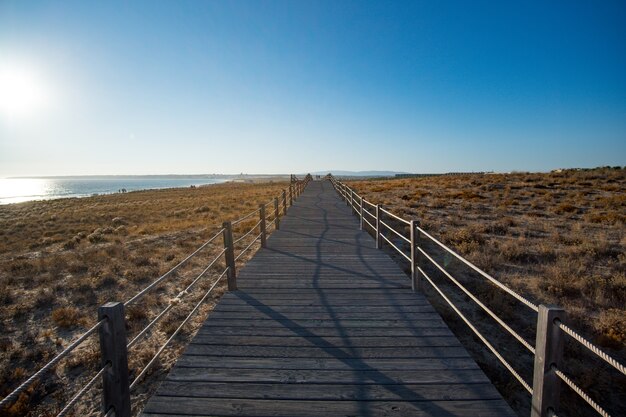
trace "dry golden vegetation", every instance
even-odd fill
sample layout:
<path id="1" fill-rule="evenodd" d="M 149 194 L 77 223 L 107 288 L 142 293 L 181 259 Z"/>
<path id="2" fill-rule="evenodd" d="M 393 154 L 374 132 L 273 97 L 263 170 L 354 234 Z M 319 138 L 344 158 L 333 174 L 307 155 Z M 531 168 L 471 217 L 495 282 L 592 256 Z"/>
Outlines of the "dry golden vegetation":
<path id="1" fill-rule="evenodd" d="M 97 321 L 97 307 L 109 301 L 125 301 L 183 259 L 217 232 L 224 220 L 234 220 L 256 209 L 288 187 L 287 183 L 268 182 L 256 184 L 229 183 L 193 188 L 144 191 L 76 199 L 62 199 L 0 206 L 0 396 L 4 396 Z M 145 297 L 127 309 L 128 334 L 130 339 L 171 302 L 176 305 L 144 341 L 129 350 L 131 378 L 138 373 L 175 329 L 224 268 L 222 260 L 197 284 L 197 288 L 181 301 L 176 297 L 222 249 L 222 239 L 218 238 L 183 268 L 157 286 Z M 99 368 L 99 349 L 97 334 L 25 392 L 11 408 L 0 411 L 0 416 L 56 415 L 60 408 Z M 224 290 L 224 279 L 200 312 L 183 331 L 173 348 L 166 351 L 145 382 L 133 392 L 134 412 L 138 411 L 145 400 Z M 99 408 L 99 394 L 97 387 L 76 410 L 75 415 L 96 415 Z M 258 221 L 258 215 L 234 227 L 235 238 Z M 248 244 L 244 239 L 237 248 Z"/>
<path id="2" fill-rule="evenodd" d="M 626 169 L 603 168 L 591 170 L 568 170 L 546 174 L 536 173 L 449 175 L 399 179 L 351 181 L 347 183 L 369 201 L 382 204 L 385 208 L 407 219 L 416 219 L 423 228 L 508 286 L 538 304 L 557 304 L 567 311 L 569 324 L 624 363 L 626 335 Z M 626 411 L 625 392 L 626 380 L 611 368 L 598 361 L 587 351 L 568 340 L 565 365 L 581 386 L 616 415 L 624 415 Z M 485 303 L 509 322 L 528 340 L 534 343 L 536 315 L 457 261 L 423 240 L 424 245 Z M 425 284 L 428 294 L 454 329 L 507 398 L 522 415 L 529 415 L 528 397 L 517 382 L 497 364 L 492 354 L 479 348 L 480 342 Z M 474 307 L 466 297 L 447 286 L 453 298 L 497 345 L 520 371 L 527 381 L 532 383 L 532 359 L 521 346 L 488 318 Z M 568 416 L 594 415 L 563 388 Z M 440 284 L 446 285 L 446 277 L 429 268 Z M 406 266 L 399 256 L 397 261 Z"/>

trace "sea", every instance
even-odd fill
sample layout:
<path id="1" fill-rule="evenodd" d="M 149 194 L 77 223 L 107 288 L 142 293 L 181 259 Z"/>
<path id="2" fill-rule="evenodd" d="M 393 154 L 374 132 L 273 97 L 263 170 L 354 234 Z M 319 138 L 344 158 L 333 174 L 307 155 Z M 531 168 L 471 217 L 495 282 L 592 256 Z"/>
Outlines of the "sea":
<path id="1" fill-rule="evenodd" d="M 139 178 L 83 178 L 8 178 L 0 179 L 0 204 L 10 204 L 36 200 L 47 200 L 60 198 L 79 197 L 117 193 L 123 190 L 130 191 L 197 186 L 220 183 L 227 181 L 226 179 L 220 179 L 177 176 L 173 178 L 169 177 Z"/>

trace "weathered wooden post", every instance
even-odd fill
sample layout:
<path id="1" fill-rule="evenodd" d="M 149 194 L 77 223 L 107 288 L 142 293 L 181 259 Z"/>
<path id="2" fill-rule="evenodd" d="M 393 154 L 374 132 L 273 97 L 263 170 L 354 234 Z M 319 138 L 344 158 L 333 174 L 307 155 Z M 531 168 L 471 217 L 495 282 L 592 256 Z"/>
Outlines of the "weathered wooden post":
<path id="1" fill-rule="evenodd" d="M 289 188 L 289 206 L 291 207 L 293 204 L 293 185 L 294 184 L 290 183 Z"/>
<path id="2" fill-rule="evenodd" d="M 265 207 L 264 203 L 259 205 L 260 211 L 260 229 L 261 243 L 261 247 L 265 247 L 266 245 L 266 218 Z"/>
<path id="3" fill-rule="evenodd" d="M 412 288 L 413 292 L 417 292 L 422 290 L 422 281 L 420 278 L 420 273 L 418 269 L 419 264 L 418 260 L 419 255 L 418 250 L 419 233 L 417 230 L 418 221 L 412 220 L 410 222 L 410 230 L 411 250 L 410 254 L 411 258 L 411 272 Z"/>
<path id="4" fill-rule="evenodd" d="M 275 228 L 277 231 L 280 227 L 279 207 L 279 204 L 278 197 L 275 197 L 274 200 L 274 214 Z"/>
<path id="5" fill-rule="evenodd" d="M 363 222 L 364 224 L 363 217 L 363 198 L 361 195 L 360 200 L 360 230 L 363 230 Z"/>
<path id="6" fill-rule="evenodd" d="M 377 250 L 382 248 L 381 227 L 381 223 L 382 207 L 379 203 L 376 206 L 376 246 Z"/>
<path id="7" fill-rule="evenodd" d="M 565 311 L 559 307 L 553 306 L 540 305 L 538 313 L 533 381 L 533 390 L 531 410 L 531 417 L 549 417 L 552 413 L 557 414 L 559 410 L 560 380 L 552 368 L 553 366 L 560 367 L 563 349 L 563 333 L 555 322 L 558 320 L 564 323 L 565 317 Z"/>
<path id="8" fill-rule="evenodd" d="M 354 205 L 354 193 L 353 189 L 350 189 L 350 202 L 351 212 L 353 213 L 355 212 Z"/>
<path id="9" fill-rule="evenodd" d="M 228 291 L 232 291 L 237 290 L 236 275 L 233 238 L 231 222 L 223 222 L 223 236 L 225 252 L 225 259 L 227 270 Z"/>
<path id="10" fill-rule="evenodd" d="M 287 208 L 286 201 L 286 190 L 283 189 L 282 192 L 282 200 L 283 212 L 283 216 L 286 215 Z"/>
<path id="11" fill-rule="evenodd" d="M 98 308 L 98 320 L 106 319 L 99 329 L 99 334 L 102 366 L 111 365 L 103 374 L 102 406 L 104 415 L 113 409 L 117 417 L 131 417 L 128 362 L 127 357 L 127 344 L 124 307 L 123 303 L 115 302 L 109 302 Z"/>

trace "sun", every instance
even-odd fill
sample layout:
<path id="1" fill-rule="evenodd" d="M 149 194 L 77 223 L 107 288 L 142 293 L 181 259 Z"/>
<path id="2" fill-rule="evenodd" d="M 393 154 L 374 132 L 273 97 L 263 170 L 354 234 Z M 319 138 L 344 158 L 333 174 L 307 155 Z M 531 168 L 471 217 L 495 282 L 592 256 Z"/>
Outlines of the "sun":
<path id="1" fill-rule="evenodd" d="M 11 120 L 27 118 L 37 114 L 43 110 L 48 98 L 45 84 L 42 78 L 38 72 L 25 66 L 11 65 L 13 66 L 3 65 L 0 62 L 0 115 Z"/>

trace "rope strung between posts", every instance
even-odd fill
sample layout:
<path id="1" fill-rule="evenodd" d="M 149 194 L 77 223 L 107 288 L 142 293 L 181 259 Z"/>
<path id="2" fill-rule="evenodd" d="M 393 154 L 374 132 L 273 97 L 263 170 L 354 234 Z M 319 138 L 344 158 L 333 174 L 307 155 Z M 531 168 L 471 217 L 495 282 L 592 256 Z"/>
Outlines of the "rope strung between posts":
<path id="1" fill-rule="evenodd" d="M 168 277 L 174 272 L 181 266 L 221 235 L 224 229 L 222 228 L 213 236 L 192 253 L 167 272 L 158 278 L 130 299 L 124 303 L 125 307 L 137 301 L 141 298 L 148 292 L 162 281 Z"/>
<path id="2" fill-rule="evenodd" d="M 486 346 L 520 383 L 532 396 L 533 390 L 530 386 L 517 372 L 508 362 L 464 315 L 450 300 L 442 291 L 420 267 L 417 268 L 439 294 L 466 324 Z"/>
<path id="3" fill-rule="evenodd" d="M 136 344 L 139 339 L 149 331 L 154 325 L 160 321 L 162 317 L 182 299 L 189 291 L 208 271 L 219 259 L 226 251 L 224 248 L 203 271 L 182 291 L 172 300 L 170 302 L 167 307 L 160 312 L 150 323 L 127 344 L 127 349 L 129 349 Z"/>
<path id="4" fill-rule="evenodd" d="M 0 409 L 16 400 L 20 394 L 26 390 L 31 384 L 58 363 L 62 359 L 68 355 L 78 346 L 99 328 L 107 319 L 102 319 L 93 326 L 72 343 L 29 378 L 21 384 L 13 391 L 0 401 Z"/>
<path id="5" fill-rule="evenodd" d="M 261 224 L 261 220 L 259 220 L 250 230 L 240 237 L 233 242 L 233 245 L 238 243 L 239 242 L 244 239 L 251 233 Z"/>
<path id="6" fill-rule="evenodd" d="M 248 246 L 241 251 L 235 258 L 235 261 L 239 259 L 240 257 L 244 255 L 246 251 L 247 251 L 255 244 L 257 240 L 261 237 L 262 233 L 261 233 L 255 237 Z"/>
<path id="7" fill-rule="evenodd" d="M 533 354 L 535 354 L 535 348 L 509 326 L 504 321 L 485 305 L 449 273 L 420 247 L 417 247 L 418 251 L 424 255 L 431 263 L 445 275 L 476 303 L 491 317 L 497 322 Z"/>
<path id="8" fill-rule="evenodd" d="M 132 390 L 143 377 L 151 367 L 161 354 L 168 345 L 180 331 L 183 327 L 191 318 L 210 294 L 213 289 L 218 283 L 228 270 L 228 268 L 226 268 L 209 289 L 188 315 L 181 323 L 178 327 L 168 339 L 159 349 L 153 357 L 140 373 L 133 381 L 130 385 L 128 389 Z"/>
<path id="9" fill-rule="evenodd" d="M 599 357 L 612 366 L 624 375 L 626 375 L 626 367 L 610 356 L 601 350 L 596 346 L 569 327 L 560 321 L 558 320 L 554 322 L 558 327 L 581 344 Z"/>
<path id="10" fill-rule="evenodd" d="M 98 382 L 106 370 L 112 366 L 108 363 L 73 397 L 57 415 L 56 417 L 62 417 L 66 415 L 82 396 L 94 386 L 96 382 Z"/>
<path id="11" fill-rule="evenodd" d="M 551 368 L 559 378 L 564 382 L 576 393 L 584 400 L 599 414 L 604 417 L 611 417 L 603 408 L 592 399 L 579 387 L 568 377 L 553 364 Z"/>

